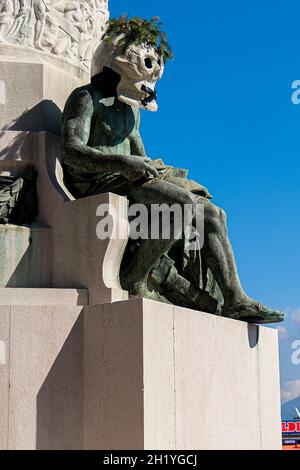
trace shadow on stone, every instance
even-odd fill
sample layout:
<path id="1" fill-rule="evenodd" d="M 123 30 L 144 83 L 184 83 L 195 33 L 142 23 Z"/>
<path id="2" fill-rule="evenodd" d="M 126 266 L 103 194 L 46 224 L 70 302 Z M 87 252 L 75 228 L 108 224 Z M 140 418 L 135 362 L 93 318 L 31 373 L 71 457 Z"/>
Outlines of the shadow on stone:
<path id="1" fill-rule="evenodd" d="M 0 133 L 0 148 L 1 146 L 0 155 L 0 160 L 2 161 L 9 160 L 13 161 L 15 156 L 20 156 L 22 162 L 24 161 L 31 151 L 33 138 L 32 134 L 16 134 L 13 139 L 9 141 L 9 144 L 5 141 L 7 130 L 2 130 Z"/>
<path id="2" fill-rule="evenodd" d="M 25 112 L 12 124 L 8 126 L 7 130 L 16 131 L 27 131 L 38 132 L 45 131 L 60 135 L 61 129 L 62 112 L 54 102 L 50 100 L 43 100 L 37 105 L 31 109 Z"/>
<path id="3" fill-rule="evenodd" d="M 256 347 L 258 343 L 259 339 L 259 327 L 256 325 L 251 324 L 247 324 L 248 337 L 249 347 L 252 349 Z"/>
<path id="4" fill-rule="evenodd" d="M 52 254 L 51 237 L 51 230 L 46 227 L 40 227 L 34 224 L 29 226 L 0 225 L 0 237 L 1 241 L 0 252 L 0 256 L 3 261 L 0 271 L 1 287 L 20 288 L 51 288 L 51 258 Z"/>
<path id="5" fill-rule="evenodd" d="M 81 314 L 78 318 L 69 334 L 38 393 L 37 397 L 36 450 L 71 450 L 82 449 L 83 443 L 83 389 L 82 385 L 83 355 L 83 343 L 82 339 L 83 331 L 83 315 Z"/>

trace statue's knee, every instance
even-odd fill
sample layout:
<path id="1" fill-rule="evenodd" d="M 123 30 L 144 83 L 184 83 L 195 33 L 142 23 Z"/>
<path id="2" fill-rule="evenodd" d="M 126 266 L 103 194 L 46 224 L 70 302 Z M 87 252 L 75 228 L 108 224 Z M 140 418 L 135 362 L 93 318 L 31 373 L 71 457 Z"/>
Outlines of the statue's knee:
<path id="1" fill-rule="evenodd" d="M 195 217 L 197 208 L 197 204 L 196 202 L 191 196 L 187 195 L 186 195 L 184 199 L 184 208 L 185 214 L 190 216 L 191 220 L 192 219 Z"/>
<path id="2" fill-rule="evenodd" d="M 214 218 L 218 220 L 218 221 L 222 223 L 226 222 L 226 215 L 225 211 L 221 208 L 217 206 L 214 206 L 213 215 Z"/>
<path id="3" fill-rule="evenodd" d="M 189 194 L 183 191 L 177 191 L 176 197 L 174 198 L 175 200 L 174 202 L 181 205 L 182 207 L 191 208 L 191 209 L 194 213 L 196 208 L 196 204 L 195 202 Z"/>
<path id="4" fill-rule="evenodd" d="M 226 223 L 226 220 L 227 216 L 225 210 L 221 208 L 219 208 L 219 217 L 222 222 Z"/>
<path id="5" fill-rule="evenodd" d="M 217 228 L 220 227 L 224 226 L 226 223 L 226 214 L 224 210 L 215 205 L 211 203 L 210 203 L 206 206 L 205 211 L 205 219 L 206 223 L 211 225 Z"/>

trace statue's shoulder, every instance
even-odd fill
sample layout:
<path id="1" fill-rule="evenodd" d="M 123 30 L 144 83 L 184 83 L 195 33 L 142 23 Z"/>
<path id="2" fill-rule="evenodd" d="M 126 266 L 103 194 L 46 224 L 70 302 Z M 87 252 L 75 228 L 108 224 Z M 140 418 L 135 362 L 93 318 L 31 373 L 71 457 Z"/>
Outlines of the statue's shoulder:
<path id="1" fill-rule="evenodd" d="M 99 94 L 91 84 L 88 84 L 75 89 L 74 89 L 70 95 L 66 103 L 64 112 L 67 112 L 69 109 L 80 108 L 88 110 L 94 109 L 96 104 L 99 100 Z"/>
<path id="2" fill-rule="evenodd" d="M 73 90 L 71 94 L 70 95 L 68 100 L 73 101 L 78 101 L 85 100 L 85 101 L 93 99 L 95 94 L 95 90 L 93 86 L 91 84 L 87 84 L 77 88 Z"/>

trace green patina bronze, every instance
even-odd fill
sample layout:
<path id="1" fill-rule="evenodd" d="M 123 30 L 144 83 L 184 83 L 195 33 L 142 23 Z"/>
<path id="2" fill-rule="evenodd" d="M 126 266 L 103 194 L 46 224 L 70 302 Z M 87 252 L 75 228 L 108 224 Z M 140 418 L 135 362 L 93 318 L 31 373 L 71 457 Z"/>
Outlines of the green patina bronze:
<path id="1" fill-rule="evenodd" d="M 188 251 L 185 237 L 176 232 L 176 224 L 170 228 L 172 236 L 168 239 L 142 239 L 137 242 L 130 240 L 121 267 L 120 278 L 122 286 L 133 295 L 161 300 L 187 307 L 254 323 L 269 323 L 283 321 L 283 314 L 267 307 L 248 297 L 241 286 L 231 245 L 228 236 L 225 213 L 211 202 L 211 197 L 206 188 L 187 178 L 187 172 L 164 164 L 161 160 L 151 160 L 147 157 L 139 131 L 140 113 L 139 109 L 119 100 L 118 86 L 121 78 L 117 72 L 106 66 L 101 72 L 93 76 L 91 83 L 74 91 L 67 101 L 63 115 L 62 134 L 62 146 L 65 181 L 68 188 L 76 198 L 93 195 L 110 191 L 123 196 L 127 196 L 131 204 L 140 202 L 150 208 L 154 204 L 177 204 L 190 207 L 189 217 L 185 219 L 185 228 L 193 227 L 198 204 L 204 205 L 204 245 L 201 250 Z"/>
<path id="2" fill-rule="evenodd" d="M 36 184 L 37 173 L 33 170 L 29 170 L 19 177 L 11 176 L 0 176 L 0 224 L 6 224 L 23 225 L 32 223 L 36 218 L 38 211 L 38 202 Z"/>

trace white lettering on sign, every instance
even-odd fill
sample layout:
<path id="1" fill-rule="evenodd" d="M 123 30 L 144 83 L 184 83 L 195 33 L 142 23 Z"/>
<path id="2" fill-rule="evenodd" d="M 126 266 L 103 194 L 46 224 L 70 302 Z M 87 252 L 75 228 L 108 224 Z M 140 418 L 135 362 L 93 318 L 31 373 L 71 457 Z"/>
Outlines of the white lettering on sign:
<path id="1" fill-rule="evenodd" d="M 6 86 L 4 81 L 2 80 L 0 80 L 0 104 L 5 105 L 6 103 Z"/>

